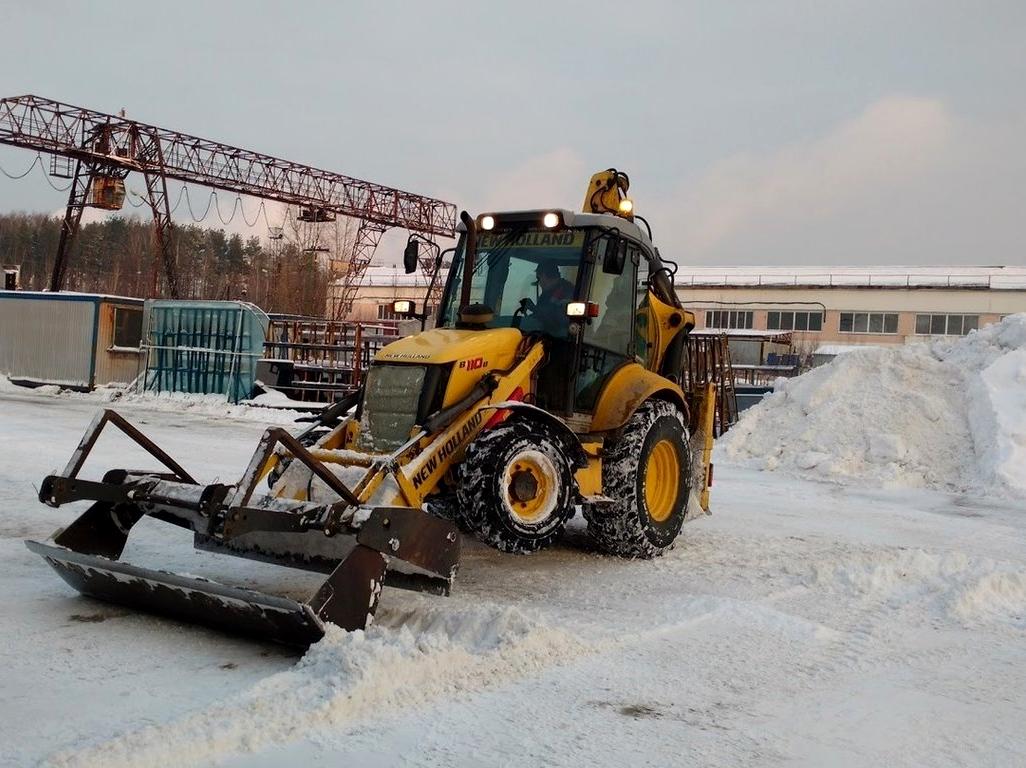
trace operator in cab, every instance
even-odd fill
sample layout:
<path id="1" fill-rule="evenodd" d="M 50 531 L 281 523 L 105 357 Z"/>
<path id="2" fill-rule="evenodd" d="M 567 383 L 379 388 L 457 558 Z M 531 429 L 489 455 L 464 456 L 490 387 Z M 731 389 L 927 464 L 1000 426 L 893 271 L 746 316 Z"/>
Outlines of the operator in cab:
<path id="1" fill-rule="evenodd" d="M 551 260 L 540 261 L 536 269 L 536 284 L 541 290 L 536 302 L 530 299 L 524 299 L 526 309 L 532 313 L 532 317 L 540 325 L 542 330 L 554 336 L 560 337 L 565 335 L 568 322 L 566 312 L 567 304 L 573 299 L 574 285 L 561 276 L 558 264 Z"/>

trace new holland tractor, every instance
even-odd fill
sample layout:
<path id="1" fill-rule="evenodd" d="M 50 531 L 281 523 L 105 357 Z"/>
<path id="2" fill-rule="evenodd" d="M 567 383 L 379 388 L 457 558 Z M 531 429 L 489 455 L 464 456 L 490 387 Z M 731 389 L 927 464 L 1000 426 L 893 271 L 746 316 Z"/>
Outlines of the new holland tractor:
<path id="1" fill-rule="evenodd" d="M 673 288 L 674 265 L 663 260 L 634 213 L 626 175 L 611 169 L 591 178 L 581 213 L 552 209 L 461 215 L 460 234 L 434 327 L 384 346 L 368 369 L 361 391 L 328 407 L 298 436 L 276 427 L 267 431 L 238 483 L 203 485 L 113 410 L 99 413 L 63 473 L 45 478 L 39 500 L 52 506 L 85 499 L 95 502 L 49 543 L 25 542 L 80 593 L 300 646 L 320 639 L 327 621 L 352 631 L 368 625 L 384 584 L 448 594 L 457 571 L 462 531 L 506 553 L 530 553 L 555 543 L 578 511 L 598 549 L 621 558 L 652 558 L 670 548 L 686 520 L 709 510 L 712 438 L 728 426 L 735 411 L 725 340 L 692 338 L 695 317 L 682 306 Z M 131 527 L 146 515 L 192 530 L 196 547 L 328 573 L 328 578 L 305 602 L 120 562 Z M 114 424 L 165 466 L 166 471 L 110 470 L 99 482 L 79 478 L 79 471 L 105 425 Z M 402 299 L 395 308 L 415 316 L 417 307 Z"/>

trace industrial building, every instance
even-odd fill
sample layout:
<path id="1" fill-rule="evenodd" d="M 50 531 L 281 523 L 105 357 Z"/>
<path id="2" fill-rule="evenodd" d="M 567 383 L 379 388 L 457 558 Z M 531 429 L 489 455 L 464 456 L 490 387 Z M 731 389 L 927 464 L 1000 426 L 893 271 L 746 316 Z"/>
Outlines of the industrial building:
<path id="1" fill-rule="evenodd" d="M 896 267 L 794 268 L 709 267 L 680 269 L 676 276 L 677 293 L 694 313 L 699 327 L 791 332 L 795 352 L 810 355 L 855 345 L 892 345 L 965 334 L 1015 313 L 1026 312 L 1026 267 Z"/>
<path id="2" fill-rule="evenodd" d="M 356 290 L 352 300 L 351 310 L 347 317 L 349 321 L 375 323 L 373 322 L 399 320 L 392 310 L 392 302 L 397 299 L 410 299 L 416 302 L 418 311 L 422 310 L 427 295 L 430 278 L 420 271 L 407 275 L 401 267 L 383 266 L 371 266 L 366 269 L 362 283 Z M 336 304 L 341 292 L 341 280 L 330 289 L 326 317 L 333 317 Z M 444 283 L 445 275 L 440 274 L 437 281 L 439 287 Z"/>
<path id="3" fill-rule="evenodd" d="M 944 336 L 962 335 L 1018 312 L 1026 312 L 1026 267 L 848 267 L 831 269 L 795 267 L 762 268 L 682 267 L 675 277 L 677 291 L 687 307 L 694 312 L 699 329 L 739 329 L 790 334 L 794 351 L 806 355 L 847 346 L 900 344 Z M 428 279 L 419 272 L 408 276 L 398 267 L 370 267 L 355 294 L 351 319 L 361 321 L 391 320 L 391 301 L 408 297 L 423 305 Z"/>

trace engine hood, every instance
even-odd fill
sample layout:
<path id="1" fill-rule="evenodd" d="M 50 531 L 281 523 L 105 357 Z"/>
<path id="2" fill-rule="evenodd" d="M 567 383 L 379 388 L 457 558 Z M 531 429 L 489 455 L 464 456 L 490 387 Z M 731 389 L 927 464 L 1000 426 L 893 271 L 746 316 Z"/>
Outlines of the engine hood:
<path id="1" fill-rule="evenodd" d="M 373 361 L 377 363 L 408 363 L 431 364 L 460 363 L 473 369 L 504 369 L 511 366 L 522 337 L 521 331 L 510 328 L 480 330 L 437 328 L 410 336 L 389 344 L 378 352 Z"/>

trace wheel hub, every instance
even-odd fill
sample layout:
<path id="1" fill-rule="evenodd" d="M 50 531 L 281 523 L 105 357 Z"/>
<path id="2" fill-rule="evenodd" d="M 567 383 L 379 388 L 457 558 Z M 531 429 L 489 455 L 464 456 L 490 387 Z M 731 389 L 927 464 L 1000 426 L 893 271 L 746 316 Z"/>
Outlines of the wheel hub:
<path id="1" fill-rule="evenodd" d="M 515 470 L 512 475 L 510 486 L 511 495 L 515 501 L 523 503 L 534 499 L 537 495 L 539 488 L 539 484 L 537 480 L 530 471 L 519 470 Z"/>
<path id="2" fill-rule="evenodd" d="M 657 523 L 665 522 L 670 516 L 675 505 L 680 484 L 680 464 L 675 446 L 667 439 L 662 439 L 653 446 L 649 454 L 645 470 L 645 503 L 650 518 Z"/>
<path id="3" fill-rule="evenodd" d="M 555 510 L 559 492 L 558 488 L 559 478 L 552 460 L 539 450 L 526 450 L 514 456 L 507 466 L 505 473 L 505 502 L 511 516 L 520 523 L 526 525 L 536 525 L 546 520 Z"/>

